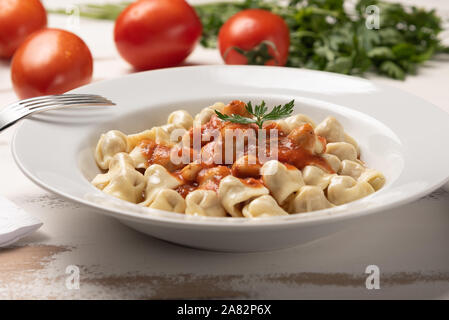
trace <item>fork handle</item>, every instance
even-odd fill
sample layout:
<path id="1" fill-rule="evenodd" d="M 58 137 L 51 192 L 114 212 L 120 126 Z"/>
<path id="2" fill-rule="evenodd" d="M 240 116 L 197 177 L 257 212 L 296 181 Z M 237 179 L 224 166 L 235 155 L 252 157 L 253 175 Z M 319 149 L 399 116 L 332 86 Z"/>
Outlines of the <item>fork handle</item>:
<path id="1" fill-rule="evenodd" d="M 0 132 L 4 131 L 4 130 L 18 122 L 20 120 L 26 117 L 26 116 L 18 117 L 12 118 L 14 117 L 8 117 L 8 116 L 5 112 L 3 117 L 1 111 L 0 113 Z"/>

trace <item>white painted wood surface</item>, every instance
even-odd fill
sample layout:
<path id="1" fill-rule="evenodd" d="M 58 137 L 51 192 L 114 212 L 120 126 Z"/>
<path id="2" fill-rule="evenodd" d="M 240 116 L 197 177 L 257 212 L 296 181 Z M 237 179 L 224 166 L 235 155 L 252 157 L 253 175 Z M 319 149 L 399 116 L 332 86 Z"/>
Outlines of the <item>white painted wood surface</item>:
<path id="1" fill-rule="evenodd" d="M 326 238 L 295 248 L 266 253 L 234 254 L 203 251 L 181 247 L 139 234 L 114 220 L 97 214 L 76 204 L 68 202 L 37 187 L 24 177 L 15 165 L 10 152 L 10 143 L 15 126 L 0 134 L 0 193 L 43 221 L 44 225 L 38 232 L 20 241 L 9 249 L 0 251 L 0 298 L 125 298 L 323 298 L 449 298 L 449 193 L 441 189 L 414 203 L 365 218 L 349 228 Z M 118 77 L 131 71 L 128 65 L 119 58 L 112 41 L 112 22 L 81 19 L 80 27 L 72 29 L 86 40 L 95 57 L 95 81 Z M 420 69 L 419 75 L 402 82 L 372 76 L 373 82 L 386 83 L 424 98 L 449 112 L 449 56 L 440 56 Z M 0 61 L 0 106 L 16 100 L 10 84 L 8 63 Z M 187 62 L 194 64 L 217 64 L 222 62 L 216 51 L 198 48 Z M 366 290 L 364 268 L 373 264 L 380 267 L 380 290 Z M 76 265 L 80 271 L 80 290 L 69 290 L 66 286 L 66 267 Z M 416 0 L 405 3 L 417 3 L 428 7 L 437 6 L 443 16 L 449 17 L 449 2 L 444 0 L 422 1 Z M 60 16 L 50 16 L 50 26 L 64 28 L 68 19 Z M 49 0 L 45 4 L 60 6 L 63 1 Z M 71 0 L 64 3 L 80 3 Z M 448 143 L 442 140 L 442 148 Z"/>

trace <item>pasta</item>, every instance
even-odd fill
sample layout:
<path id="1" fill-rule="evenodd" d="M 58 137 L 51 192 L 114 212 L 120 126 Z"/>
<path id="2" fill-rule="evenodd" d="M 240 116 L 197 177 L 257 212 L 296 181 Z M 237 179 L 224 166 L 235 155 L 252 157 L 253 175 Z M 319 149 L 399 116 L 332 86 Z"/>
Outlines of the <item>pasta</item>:
<path id="1" fill-rule="evenodd" d="M 94 157 L 98 167 L 103 171 L 90 182 L 97 188 L 110 195 L 148 208 L 184 214 L 191 216 L 249 218 L 281 216 L 327 209 L 366 197 L 381 189 L 386 184 L 386 178 L 381 172 L 368 167 L 361 158 L 359 145 L 344 129 L 340 122 L 334 117 L 328 117 L 317 125 L 312 119 L 303 114 L 289 115 L 284 118 L 269 118 L 263 124 L 257 123 L 250 106 L 236 99 L 228 104 L 218 103 L 203 109 L 194 117 L 185 110 L 178 110 L 168 114 L 167 123 L 129 135 L 117 130 L 111 130 L 101 135 L 96 147 Z M 240 121 L 236 122 L 227 119 L 235 116 Z"/>
<path id="2" fill-rule="evenodd" d="M 146 183 L 145 196 L 145 200 L 142 204 L 143 206 L 147 206 L 151 205 L 158 195 L 159 191 L 167 189 L 174 189 L 182 184 L 177 178 L 173 177 L 167 169 L 162 166 L 157 164 L 152 164 L 145 172 Z"/>
<path id="3" fill-rule="evenodd" d="M 337 142 L 335 143 L 328 143 L 326 147 L 326 153 L 334 155 L 338 157 L 341 161 L 346 160 L 350 160 L 355 161 L 357 158 L 357 151 L 353 145 L 349 143 L 343 142 Z"/>
<path id="4" fill-rule="evenodd" d="M 308 212 L 312 211 L 325 209 L 333 207 L 333 204 L 329 202 L 324 193 L 321 187 L 314 186 L 303 186 L 289 204 L 289 212 L 298 213 Z"/>
<path id="5" fill-rule="evenodd" d="M 145 187 L 145 180 L 143 175 L 134 169 L 133 160 L 125 153 L 119 153 L 114 156 L 110 162 L 108 173 L 98 175 L 93 179 L 92 184 L 104 192 L 120 199 L 135 203 L 139 202 L 142 197 L 142 193 Z"/>
<path id="6" fill-rule="evenodd" d="M 322 154 L 326 150 L 326 146 L 325 142 L 321 139 L 314 133 L 313 128 L 310 124 L 307 123 L 302 126 L 294 129 L 288 135 L 289 140 L 307 150 L 313 153 Z"/>
<path id="7" fill-rule="evenodd" d="M 370 194 L 375 192 L 373 188 L 370 184 L 365 181 L 358 181 L 348 176 L 337 176 L 332 178 L 327 190 L 328 198 L 333 204 L 339 205 L 354 201 L 367 196 Z"/>
<path id="8" fill-rule="evenodd" d="M 334 172 L 339 172 L 341 168 L 342 163 L 340 159 L 336 156 L 332 154 L 326 153 L 325 153 L 321 155 L 327 162 L 331 167 Z"/>
<path id="9" fill-rule="evenodd" d="M 158 127 L 154 127 L 150 130 L 146 130 L 142 132 L 135 134 L 127 136 L 127 147 L 128 152 L 132 151 L 135 147 L 139 145 L 142 141 L 147 140 L 154 141 L 156 144 L 173 145 L 178 142 L 182 137 L 186 130 L 181 126 L 177 124 L 168 124 Z M 172 135 L 176 129 L 177 130 L 176 140 L 172 140 Z"/>
<path id="10" fill-rule="evenodd" d="M 338 174 L 342 175 L 349 176 L 357 180 L 360 176 L 365 170 L 365 169 L 362 165 L 357 162 L 349 160 L 343 160 L 341 164 L 341 169 Z"/>
<path id="11" fill-rule="evenodd" d="M 187 195 L 186 200 L 186 209 L 185 213 L 188 215 L 208 216 L 215 217 L 225 217 L 226 213 L 224 209 L 216 192 L 209 190 L 195 190 Z"/>
<path id="12" fill-rule="evenodd" d="M 218 194 L 221 200 L 222 205 L 229 214 L 234 217 L 242 217 L 243 215 L 241 210 L 244 204 L 248 201 L 260 196 L 265 195 L 269 193 L 268 189 L 262 186 L 253 187 L 244 183 L 239 179 L 235 177 L 231 176 L 227 176 L 221 180 L 218 191 Z"/>
<path id="13" fill-rule="evenodd" d="M 261 173 L 264 184 L 270 191 L 278 203 L 282 205 L 288 197 L 299 190 L 304 184 L 303 178 L 301 172 L 296 167 L 288 168 L 283 164 L 276 160 L 271 160 L 264 164 L 261 169 Z"/>
<path id="14" fill-rule="evenodd" d="M 348 160 L 344 160 L 342 163 L 340 174 L 349 176 L 357 180 L 362 181 L 368 182 L 373 188 L 376 191 L 383 187 L 386 180 L 383 174 L 376 170 L 366 168 L 362 165 L 360 163 Z"/>
<path id="15" fill-rule="evenodd" d="M 184 213 L 186 206 L 184 198 L 180 194 L 173 190 L 169 189 L 162 189 L 157 192 L 157 194 L 154 199 L 149 206 L 150 208 L 180 213 Z"/>
<path id="16" fill-rule="evenodd" d="M 278 204 L 274 198 L 268 195 L 264 195 L 266 196 L 261 196 L 253 200 L 243 207 L 242 212 L 245 217 L 249 218 L 262 217 L 277 216 L 288 215 L 288 213 L 281 208 Z"/>
<path id="17" fill-rule="evenodd" d="M 189 130 L 193 125 L 193 119 L 192 117 L 187 111 L 183 110 L 177 110 L 179 111 L 172 112 L 169 116 L 167 122 L 169 124 L 182 127 L 187 130 Z"/>
<path id="18" fill-rule="evenodd" d="M 133 161 L 135 169 L 143 169 L 147 168 L 148 161 L 145 155 L 145 152 L 144 147 L 143 149 L 141 145 L 137 145 L 129 154 L 129 155 Z"/>
<path id="19" fill-rule="evenodd" d="M 310 124 L 313 128 L 317 127 L 313 120 L 308 117 L 308 116 L 302 114 L 298 114 L 289 117 L 285 119 L 275 121 L 280 127 L 283 132 L 287 134 L 288 134 L 296 128 L 298 128 L 305 124 Z"/>
<path id="20" fill-rule="evenodd" d="M 358 155 L 360 154 L 359 148 L 357 142 L 350 136 L 345 132 L 343 126 L 339 123 L 337 119 L 333 117 L 328 117 L 317 126 L 315 130 L 316 134 L 325 138 L 328 143 L 342 142 L 346 142 L 352 144 L 356 150 Z"/>
<path id="21" fill-rule="evenodd" d="M 377 191 L 383 187 L 386 181 L 385 176 L 380 172 L 376 170 L 372 169 L 365 169 L 365 170 L 360 176 L 358 180 L 367 182 L 372 186 L 375 191 Z"/>
<path id="22" fill-rule="evenodd" d="M 324 190 L 327 188 L 331 180 L 335 175 L 336 174 L 330 174 L 326 172 L 318 167 L 314 166 L 310 165 L 312 166 L 306 166 L 303 170 L 303 175 L 304 181 L 307 185 L 316 186 Z"/>
<path id="23" fill-rule="evenodd" d="M 199 127 L 205 124 L 210 121 L 211 117 L 215 115 L 215 111 L 213 110 L 223 111 L 223 110 L 225 106 L 223 103 L 218 102 L 213 105 L 203 109 L 200 113 L 195 116 L 193 123 L 194 127 Z"/>
<path id="24" fill-rule="evenodd" d="M 127 137 L 121 132 L 117 130 L 111 130 L 104 134 L 102 134 L 96 148 L 95 155 L 95 159 L 99 167 L 104 170 L 109 168 L 109 163 L 114 156 L 118 153 L 127 151 Z"/>

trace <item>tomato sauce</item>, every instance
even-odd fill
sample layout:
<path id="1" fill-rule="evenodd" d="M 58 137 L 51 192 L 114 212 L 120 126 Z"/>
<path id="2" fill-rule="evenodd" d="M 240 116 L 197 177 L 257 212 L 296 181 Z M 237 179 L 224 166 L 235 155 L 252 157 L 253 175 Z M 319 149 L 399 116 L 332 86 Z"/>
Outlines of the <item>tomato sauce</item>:
<path id="1" fill-rule="evenodd" d="M 257 188 L 264 187 L 263 181 L 261 179 L 247 178 L 245 179 L 240 179 L 244 184 L 250 187 Z"/>
<path id="2" fill-rule="evenodd" d="M 218 166 L 211 168 L 207 168 L 200 171 L 198 175 L 197 180 L 199 184 L 199 188 L 207 190 L 217 191 L 220 183 L 223 178 L 231 174 L 231 170 L 229 167 L 221 165 L 222 166 Z"/>
<path id="3" fill-rule="evenodd" d="M 172 163 L 170 153 L 171 155 L 172 147 L 165 145 L 161 144 L 157 144 L 153 141 L 149 140 L 143 140 L 140 144 L 141 149 L 143 154 L 147 160 L 147 165 L 149 166 L 153 164 L 157 164 L 161 165 L 171 172 L 176 169 L 180 166 Z M 180 165 L 183 166 L 185 165 Z"/>
<path id="4" fill-rule="evenodd" d="M 184 198 L 186 198 L 188 194 L 194 191 L 198 188 L 198 185 L 194 183 L 190 183 L 192 184 L 184 184 L 176 188 L 175 191 L 176 191 Z"/>
<path id="5" fill-rule="evenodd" d="M 239 100 L 235 100 L 230 103 L 223 109 L 223 113 L 227 115 L 231 115 L 234 114 L 249 118 L 251 115 L 246 109 L 246 104 L 243 102 Z"/>
<path id="6" fill-rule="evenodd" d="M 278 145 L 278 161 L 292 165 L 297 168 L 301 170 L 308 165 L 313 165 L 317 166 L 330 173 L 334 173 L 331 167 L 325 159 L 319 155 L 315 155 L 310 151 L 294 143 L 287 137 L 279 138 Z"/>

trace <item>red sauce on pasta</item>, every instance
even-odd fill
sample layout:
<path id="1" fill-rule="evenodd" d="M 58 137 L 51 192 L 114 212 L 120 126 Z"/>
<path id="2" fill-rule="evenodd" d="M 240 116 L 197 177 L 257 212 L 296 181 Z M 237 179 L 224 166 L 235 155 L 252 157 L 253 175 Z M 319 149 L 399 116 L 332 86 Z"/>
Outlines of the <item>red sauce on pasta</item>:
<path id="1" fill-rule="evenodd" d="M 201 139 L 200 161 L 191 168 L 185 168 L 190 170 L 187 176 L 182 173 L 187 164 L 174 164 L 170 159 L 170 152 L 177 152 L 179 156 L 184 149 L 177 146 L 170 146 L 156 143 L 149 140 L 143 140 L 140 146 L 149 166 L 153 164 L 159 164 L 163 166 L 181 181 L 181 185 L 175 190 L 185 198 L 190 192 L 199 189 L 217 191 L 221 180 L 228 175 L 236 176 L 246 185 L 250 187 L 260 187 L 264 186 L 260 173 L 263 162 L 256 158 L 248 161 L 251 156 L 257 153 L 257 145 L 258 135 L 263 132 L 267 143 L 266 148 L 266 155 L 273 155 L 271 146 L 277 143 L 277 154 L 278 160 L 290 169 L 296 168 L 300 170 L 309 165 L 315 165 L 330 173 L 334 171 L 325 159 L 315 152 L 314 148 L 319 148 L 321 143 L 324 149 L 327 141 L 322 137 L 316 136 L 312 127 L 308 124 L 294 130 L 287 135 L 283 132 L 278 124 L 274 122 L 265 125 L 260 132 L 255 124 L 239 124 L 221 121 L 217 116 L 213 115 L 210 120 L 200 128 L 190 129 L 186 135 L 190 137 L 190 146 L 186 145 L 188 157 L 192 163 L 194 157 L 193 138 Z M 244 135 L 243 157 L 237 158 L 235 147 L 235 136 L 232 152 L 232 161 L 226 161 L 226 142 L 224 138 L 225 130 L 230 130 L 237 136 Z M 223 112 L 227 114 L 238 114 L 248 117 L 244 102 L 234 101 L 224 108 Z M 277 135 L 274 141 L 270 136 L 273 129 Z"/>
<path id="2" fill-rule="evenodd" d="M 250 187 L 257 188 L 264 187 L 264 185 L 261 179 L 247 178 L 245 179 L 240 179 L 244 184 Z"/>
<path id="3" fill-rule="evenodd" d="M 190 184 L 184 184 L 176 188 L 175 191 L 176 191 L 184 198 L 186 198 L 188 194 L 194 191 L 198 188 L 198 185 L 194 183 Z"/>
<path id="4" fill-rule="evenodd" d="M 223 111 L 223 115 L 224 114 L 228 115 L 237 114 L 244 117 L 251 117 L 251 115 L 246 109 L 246 104 L 243 102 L 239 100 L 235 100 L 230 103 L 224 107 Z"/>
<path id="5" fill-rule="evenodd" d="M 297 145 L 291 141 L 288 137 L 279 139 L 278 145 L 278 161 L 279 161 L 285 164 L 289 164 L 299 169 L 303 169 L 306 165 L 313 165 L 317 166 L 330 173 L 334 173 L 331 167 L 325 159 L 318 155 L 313 154 L 312 152 L 302 147 Z"/>

